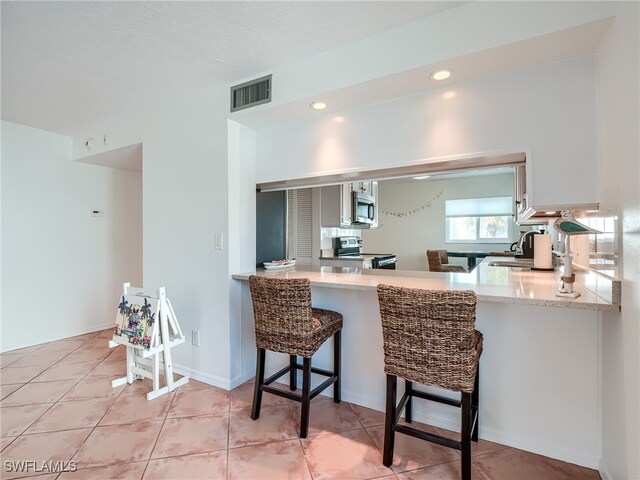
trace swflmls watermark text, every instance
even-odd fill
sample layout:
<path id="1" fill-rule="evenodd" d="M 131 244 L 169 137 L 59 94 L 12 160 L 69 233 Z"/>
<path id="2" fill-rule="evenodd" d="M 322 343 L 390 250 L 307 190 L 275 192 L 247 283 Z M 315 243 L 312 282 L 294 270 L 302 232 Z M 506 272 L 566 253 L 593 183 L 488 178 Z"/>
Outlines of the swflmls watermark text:
<path id="1" fill-rule="evenodd" d="M 52 473 L 73 472 L 77 470 L 77 464 L 75 460 L 67 461 L 55 461 L 47 460 L 43 461 L 29 460 L 22 461 L 14 460 L 6 460 L 4 463 L 4 470 L 7 472 L 30 473 Z"/>

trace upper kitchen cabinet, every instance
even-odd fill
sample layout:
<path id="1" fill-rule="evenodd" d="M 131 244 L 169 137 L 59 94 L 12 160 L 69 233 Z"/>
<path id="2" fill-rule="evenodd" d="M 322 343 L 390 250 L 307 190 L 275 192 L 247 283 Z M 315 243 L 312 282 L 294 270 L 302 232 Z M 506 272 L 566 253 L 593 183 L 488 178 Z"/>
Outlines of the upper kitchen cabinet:
<path id="1" fill-rule="evenodd" d="M 373 196 L 377 196 L 377 181 L 360 181 L 358 182 L 353 182 L 346 184 L 350 186 L 352 191 Z"/>
<path id="2" fill-rule="evenodd" d="M 342 184 L 323 187 L 320 189 L 321 201 L 320 214 L 322 227 L 335 227 L 344 228 L 351 227 L 351 202 L 350 195 L 351 189 L 350 184 Z"/>
<path id="3" fill-rule="evenodd" d="M 378 224 L 378 186 L 376 181 L 364 181 L 360 182 L 350 182 L 321 188 L 321 227 L 360 228 L 377 228 Z"/>
<path id="4" fill-rule="evenodd" d="M 598 202 L 596 188 L 595 169 L 582 169 L 578 159 L 571 159 L 551 165 L 551 160 L 540 155 L 534 158 L 527 158 L 526 165 L 516 166 L 514 178 L 515 216 L 516 222 L 520 224 L 536 223 L 557 215 L 563 210 L 577 211 L 598 209 Z"/>
<path id="5" fill-rule="evenodd" d="M 527 203 L 526 180 L 526 169 L 525 165 L 518 165 L 514 167 L 514 200 L 515 204 L 514 209 L 514 218 L 517 224 L 524 220 L 523 216 L 528 207 Z"/>

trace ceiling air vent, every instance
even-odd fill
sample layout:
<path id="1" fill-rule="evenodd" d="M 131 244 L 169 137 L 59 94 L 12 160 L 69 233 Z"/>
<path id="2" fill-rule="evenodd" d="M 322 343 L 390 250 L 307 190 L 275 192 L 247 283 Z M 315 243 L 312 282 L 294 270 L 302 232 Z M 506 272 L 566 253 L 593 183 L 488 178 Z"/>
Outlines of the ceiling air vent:
<path id="1" fill-rule="evenodd" d="M 271 102 L 271 85 L 272 75 L 268 75 L 263 77 L 247 82 L 231 87 L 231 107 L 230 111 L 233 112 L 266 103 Z"/>

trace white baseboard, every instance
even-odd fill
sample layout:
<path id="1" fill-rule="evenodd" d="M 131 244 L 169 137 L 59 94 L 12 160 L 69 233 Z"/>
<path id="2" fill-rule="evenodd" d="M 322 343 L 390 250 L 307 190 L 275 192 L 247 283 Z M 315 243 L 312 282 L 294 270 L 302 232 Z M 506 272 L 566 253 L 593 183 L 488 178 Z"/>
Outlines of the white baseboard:
<path id="1" fill-rule="evenodd" d="M 1 351 L 3 353 L 14 350 L 33 346 L 65 339 L 72 337 L 100 331 L 113 327 L 114 323 L 112 321 L 107 323 L 102 323 L 75 329 L 74 328 L 56 331 L 54 335 L 43 337 L 32 338 L 28 343 L 10 344 L 10 348 Z"/>
<path id="2" fill-rule="evenodd" d="M 368 397 L 360 395 L 356 392 L 350 391 L 342 387 L 341 392 L 341 398 L 346 401 L 361 406 L 382 412 L 384 412 L 385 408 L 385 399 L 375 399 L 379 401 L 375 401 Z M 332 390 L 327 390 L 321 393 L 323 395 L 332 396 Z"/>
<path id="3" fill-rule="evenodd" d="M 598 470 L 602 479 L 603 480 L 613 480 L 614 478 L 607 466 L 605 461 L 601 458 L 600 464 Z"/>
<path id="4" fill-rule="evenodd" d="M 230 384 L 231 390 L 232 390 L 246 382 L 255 376 L 255 370 L 251 370 L 246 372 L 242 374 L 231 379 Z"/>
<path id="5" fill-rule="evenodd" d="M 608 473 L 599 456 L 583 452 L 568 449 L 561 446 L 545 443 L 535 439 L 525 437 L 494 429 L 484 427 L 480 429 L 479 435 L 481 439 L 520 449 L 526 451 L 594 469 L 599 469 L 604 480 L 608 480 L 612 478 Z M 174 364 L 174 371 L 179 374 L 184 375 L 207 384 L 228 390 L 235 388 L 255 376 L 255 371 L 248 371 L 230 380 L 225 379 L 205 372 Z M 459 431 L 459 416 L 454 414 L 450 416 L 435 415 L 420 409 L 415 405 L 413 413 L 416 421 L 453 431 Z M 342 388 L 342 399 L 347 402 L 384 412 L 384 398 L 374 401 L 370 398 L 362 396 L 358 393 Z M 320 394 L 332 397 L 332 389 L 330 388 Z"/>
<path id="6" fill-rule="evenodd" d="M 205 372 L 174 363 L 173 368 L 174 372 L 179 374 L 188 376 L 192 379 L 229 391 L 230 389 L 231 382 L 227 379 Z"/>
<path id="7" fill-rule="evenodd" d="M 481 439 L 505 445 L 552 458 L 594 469 L 603 469 L 600 456 L 570 449 L 565 447 L 542 442 L 538 440 L 495 429 L 483 427 L 478 431 Z M 452 416 L 436 415 L 420 409 L 414 404 L 413 417 L 416 421 L 453 431 L 460 431 L 460 421 L 456 409 L 452 409 Z M 385 410 L 383 398 L 376 402 L 372 402 L 370 398 L 366 398 L 354 392 L 342 388 L 342 400 L 382 412 Z M 323 394 L 330 396 L 332 391 L 328 388 Z M 603 480 L 611 479 L 611 475 L 603 476 Z"/>
<path id="8" fill-rule="evenodd" d="M 511 433 L 489 428 L 484 428 L 484 434 L 480 437 L 486 440 L 505 445 L 570 463 L 597 470 L 600 462 L 600 455 L 571 449 L 561 446 L 543 442 L 539 440 L 512 434 Z"/>

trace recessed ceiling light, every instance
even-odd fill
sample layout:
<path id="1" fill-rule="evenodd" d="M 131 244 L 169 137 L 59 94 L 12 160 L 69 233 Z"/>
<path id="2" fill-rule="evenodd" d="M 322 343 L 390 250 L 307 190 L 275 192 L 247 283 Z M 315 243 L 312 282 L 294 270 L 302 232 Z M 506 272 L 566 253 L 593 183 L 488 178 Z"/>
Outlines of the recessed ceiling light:
<path id="1" fill-rule="evenodd" d="M 412 178 L 415 180 L 421 180 L 426 179 L 430 177 L 430 175 L 424 175 L 422 176 L 418 176 Z"/>
<path id="2" fill-rule="evenodd" d="M 314 109 L 315 110 L 322 110 L 326 108 L 327 106 L 328 105 L 324 102 L 320 101 L 315 101 L 310 104 L 310 108 Z"/>
<path id="3" fill-rule="evenodd" d="M 444 69 L 435 72 L 430 75 L 430 78 L 434 80 L 444 80 L 449 78 L 453 73 L 453 71 L 449 69 Z"/>

